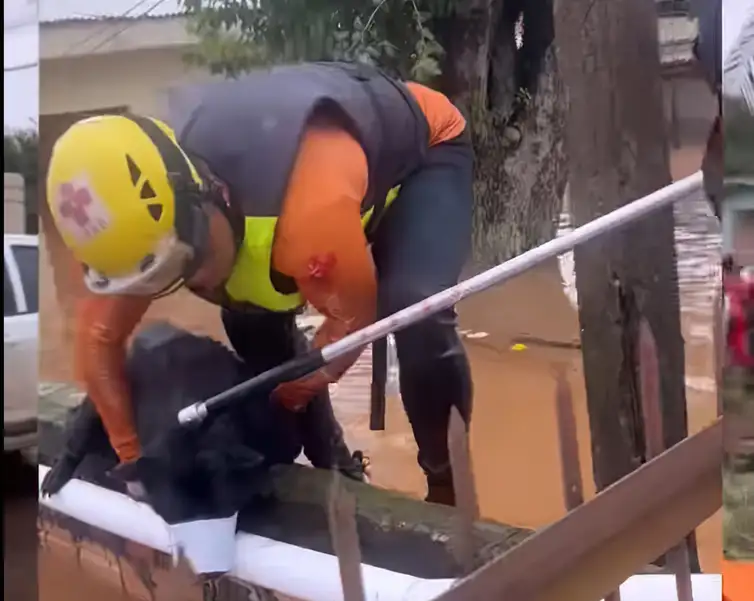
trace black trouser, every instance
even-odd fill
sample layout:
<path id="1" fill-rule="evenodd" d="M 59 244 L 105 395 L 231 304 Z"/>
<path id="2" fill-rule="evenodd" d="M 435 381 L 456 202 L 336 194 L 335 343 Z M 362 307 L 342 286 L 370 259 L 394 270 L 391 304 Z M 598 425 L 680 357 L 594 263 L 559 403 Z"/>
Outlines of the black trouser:
<path id="1" fill-rule="evenodd" d="M 378 273 L 378 301 L 380 318 L 391 314 L 456 284 L 470 249 L 473 194 L 473 153 L 465 135 L 458 139 L 431 148 L 422 167 L 403 183 L 399 195 L 383 216 L 375 235 L 372 250 Z M 447 439 L 450 411 L 454 405 L 469 423 L 472 401 L 472 385 L 469 365 L 464 348 L 456 329 L 455 309 L 447 309 L 396 333 L 395 338 L 400 369 L 401 396 L 418 445 L 418 462 L 425 472 L 430 485 L 452 484 Z"/>
<path id="2" fill-rule="evenodd" d="M 306 338 L 298 328 L 293 314 L 263 313 L 243 313 L 223 309 L 221 315 L 223 324 L 230 343 L 241 359 L 260 373 L 277 366 L 304 352 L 308 345 Z M 307 457 L 315 467 L 327 469 L 334 467 L 352 475 L 356 466 L 345 443 L 342 430 L 334 415 L 328 390 L 324 390 L 314 398 L 302 412 L 292 412 L 277 404 L 272 409 L 278 412 L 277 421 L 281 435 L 287 435 L 293 444 L 282 444 L 282 448 L 301 448 L 297 443 L 301 445 Z"/>

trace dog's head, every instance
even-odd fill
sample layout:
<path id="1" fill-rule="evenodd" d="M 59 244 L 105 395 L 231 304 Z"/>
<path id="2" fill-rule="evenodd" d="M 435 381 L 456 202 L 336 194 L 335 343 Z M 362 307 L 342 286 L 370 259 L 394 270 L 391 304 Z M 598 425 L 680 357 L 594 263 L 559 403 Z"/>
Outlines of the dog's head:
<path id="1" fill-rule="evenodd" d="M 119 466 L 112 474 L 124 482 L 140 482 L 145 490 L 149 502 L 158 514 L 169 523 L 229 516 L 248 503 L 261 491 L 267 471 L 265 459 L 261 454 L 242 443 L 228 420 L 220 416 L 197 427 L 185 428 L 176 425 L 144 447 L 142 455 L 137 461 Z"/>

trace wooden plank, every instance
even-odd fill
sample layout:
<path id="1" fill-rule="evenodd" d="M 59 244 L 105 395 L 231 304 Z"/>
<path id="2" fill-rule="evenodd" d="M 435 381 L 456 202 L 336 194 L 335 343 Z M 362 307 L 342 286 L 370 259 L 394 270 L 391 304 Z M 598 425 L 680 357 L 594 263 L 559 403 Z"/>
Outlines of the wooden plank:
<path id="1" fill-rule="evenodd" d="M 645 452 L 647 461 L 656 457 L 665 450 L 660 394 L 660 377 L 656 343 L 647 319 L 641 319 L 637 357 L 641 391 L 641 402 L 645 441 Z M 693 597 L 688 547 L 685 534 L 684 538 L 667 553 L 667 562 L 675 576 L 678 601 L 693 601 Z"/>
<path id="2" fill-rule="evenodd" d="M 578 436 L 571 391 L 563 365 L 557 365 L 555 369 L 556 390 L 555 399 L 561 457 L 562 481 L 567 510 L 571 511 L 582 505 L 584 501 L 583 488 L 578 450 Z M 621 601 L 620 589 L 615 589 L 606 596 L 605 601 Z"/>
<path id="3" fill-rule="evenodd" d="M 454 406 L 451 410 L 448 435 L 449 453 L 453 477 L 456 504 L 458 511 L 454 521 L 454 532 L 451 541 L 451 547 L 457 560 L 467 574 L 473 571 L 475 550 L 474 539 L 474 524 L 479 518 L 479 509 L 470 451 L 469 437 L 466 425 L 458 409 Z"/>
<path id="4" fill-rule="evenodd" d="M 333 546 L 338 560 L 344 601 L 365 601 L 366 597 L 361 566 L 362 560 L 356 521 L 356 501 L 354 495 L 344 490 L 341 483 L 343 477 L 337 471 L 333 471 L 328 512 L 329 528 Z"/>
<path id="5" fill-rule="evenodd" d="M 584 501 L 583 487 L 579 455 L 577 426 L 573 406 L 571 390 L 565 372 L 564 366 L 560 365 L 555 368 L 556 391 L 555 396 L 556 413 L 558 426 L 563 492 L 566 508 L 570 511 L 582 505 Z"/>
<path id="6" fill-rule="evenodd" d="M 674 446 L 606 489 L 594 498 L 549 527 L 539 531 L 515 548 L 494 560 L 439 597 L 435 601 L 486 601 L 494 599 L 514 599 L 518 601 L 598 601 L 641 568 L 645 563 L 658 556 L 721 507 L 722 419 L 715 424 Z"/>

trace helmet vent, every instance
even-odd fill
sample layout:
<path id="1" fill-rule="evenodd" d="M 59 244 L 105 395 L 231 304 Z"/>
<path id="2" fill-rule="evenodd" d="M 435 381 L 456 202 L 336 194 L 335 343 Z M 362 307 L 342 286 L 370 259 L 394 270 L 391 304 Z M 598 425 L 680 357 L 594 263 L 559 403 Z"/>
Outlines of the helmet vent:
<path id="1" fill-rule="evenodd" d="M 141 177 L 141 171 L 130 156 L 126 154 L 126 160 L 132 184 L 135 186 L 138 182 Z"/>
<path id="2" fill-rule="evenodd" d="M 157 222 L 159 221 L 163 213 L 163 209 L 162 205 L 158 204 L 149 204 L 147 207 L 151 217 Z"/>
<path id="3" fill-rule="evenodd" d="M 141 199 L 148 200 L 156 198 L 156 194 L 148 180 L 144 182 L 144 183 L 141 189 L 140 194 Z"/>

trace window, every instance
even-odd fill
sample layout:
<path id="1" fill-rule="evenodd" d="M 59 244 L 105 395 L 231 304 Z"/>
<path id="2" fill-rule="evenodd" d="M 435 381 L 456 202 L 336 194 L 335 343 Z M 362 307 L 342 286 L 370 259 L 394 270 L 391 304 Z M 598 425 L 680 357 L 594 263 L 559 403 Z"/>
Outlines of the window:
<path id="1" fill-rule="evenodd" d="M 4 262 L 3 274 L 4 276 L 4 317 L 16 315 L 17 311 L 13 288 L 8 275 Z"/>
<path id="2" fill-rule="evenodd" d="M 38 274 L 39 270 L 38 247 L 29 245 L 12 245 L 12 251 L 17 263 L 27 306 L 27 313 L 38 313 L 39 299 L 38 300 L 39 280 Z"/>

